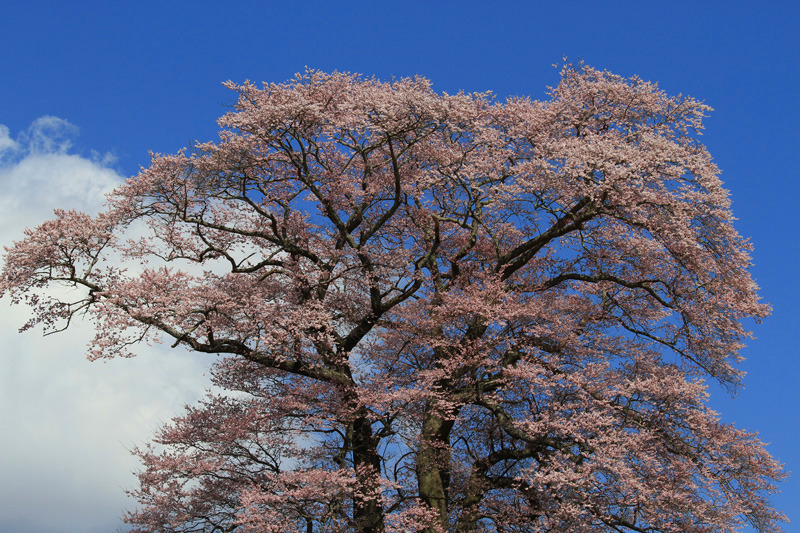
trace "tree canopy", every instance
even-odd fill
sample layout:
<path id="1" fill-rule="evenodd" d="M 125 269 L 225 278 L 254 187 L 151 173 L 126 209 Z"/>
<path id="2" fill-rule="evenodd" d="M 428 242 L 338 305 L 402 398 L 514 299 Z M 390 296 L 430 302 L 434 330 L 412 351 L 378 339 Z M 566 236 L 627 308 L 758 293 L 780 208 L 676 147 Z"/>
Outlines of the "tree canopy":
<path id="1" fill-rule="evenodd" d="M 729 199 L 710 156 L 698 138 L 708 106 L 691 98 L 666 96 L 654 83 L 569 64 L 546 102 L 517 97 L 500 102 L 490 94 L 437 94 L 423 77 L 385 82 L 352 74 L 309 71 L 283 84 L 226 84 L 239 95 L 235 109 L 220 118 L 220 138 L 171 155 L 153 154 L 150 165 L 117 189 L 97 217 L 63 210 L 7 249 L 0 293 L 34 308 L 32 325 L 56 332 L 85 312 L 97 322 L 90 358 L 125 356 L 137 342 L 160 339 L 219 357 L 212 371 L 217 390 L 160 430 L 152 446 L 137 450 L 144 464 L 132 493 L 142 506 L 125 517 L 139 531 L 180 532 L 388 531 L 467 532 L 737 532 L 748 523 L 760 531 L 778 531 L 782 516 L 767 499 L 785 473 L 754 434 L 723 423 L 707 405 L 706 379 L 734 387 L 739 383 L 738 352 L 749 335 L 742 321 L 768 315 L 749 273 L 749 244 L 733 229 Z M 66 285 L 76 290 L 52 292 L 55 285 Z"/>

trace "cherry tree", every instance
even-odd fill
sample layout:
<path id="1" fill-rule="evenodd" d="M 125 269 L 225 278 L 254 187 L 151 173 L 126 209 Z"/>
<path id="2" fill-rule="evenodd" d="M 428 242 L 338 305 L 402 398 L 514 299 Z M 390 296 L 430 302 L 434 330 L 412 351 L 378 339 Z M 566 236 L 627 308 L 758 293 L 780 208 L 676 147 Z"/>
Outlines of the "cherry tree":
<path id="1" fill-rule="evenodd" d="M 748 243 L 733 230 L 729 199 L 710 156 L 698 138 L 708 106 L 691 98 L 666 96 L 655 84 L 569 64 L 546 102 L 516 97 L 500 103 L 489 94 L 437 94 L 422 77 L 384 82 L 350 74 L 309 71 L 284 84 L 226 84 L 239 95 L 235 109 L 220 119 L 221 138 L 172 155 L 154 154 L 150 165 L 110 195 L 106 211 L 95 217 L 63 210 L 6 250 L 0 293 L 34 310 L 29 326 L 56 332 L 84 313 L 97 323 L 90 359 L 130 355 L 132 345 L 161 339 L 197 352 L 216 354 L 214 392 L 161 429 L 152 445 L 135 451 L 144 462 L 133 495 L 141 505 L 125 517 L 138 531 L 179 532 L 387 531 L 466 532 L 673 532 L 778 531 L 783 517 L 767 499 L 785 473 L 754 434 L 723 423 L 707 405 L 706 379 L 734 388 L 739 383 L 738 352 L 749 335 L 742 322 L 768 315 L 749 273 Z M 148 228 L 144 238 L 132 238 L 131 226 Z"/>

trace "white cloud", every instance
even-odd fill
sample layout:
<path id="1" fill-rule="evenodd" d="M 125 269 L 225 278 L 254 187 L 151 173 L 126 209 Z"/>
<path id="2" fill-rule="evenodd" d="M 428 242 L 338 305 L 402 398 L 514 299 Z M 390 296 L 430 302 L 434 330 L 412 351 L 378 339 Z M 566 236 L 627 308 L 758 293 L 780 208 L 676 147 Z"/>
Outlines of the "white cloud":
<path id="1" fill-rule="evenodd" d="M 52 116 L 44 116 L 35 120 L 28 129 L 20 135 L 21 141 L 30 154 L 66 154 L 72 145 L 72 141 L 77 134 L 78 128 L 66 120 Z"/>
<path id="2" fill-rule="evenodd" d="M 22 230 L 51 217 L 53 208 L 72 208 L 93 213 L 101 208 L 105 194 L 123 180 L 110 166 L 114 161 L 107 156 L 89 159 L 67 152 L 78 129 L 65 120 L 54 117 L 44 117 L 37 120 L 15 140 L 11 139 L 7 126 L 0 125 L 0 241 L 4 242 L 22 235 Z"/>
<path id="3" fill-rule="evenodd" d="M 10 138 L 10 133 L 9 128 L 4 125 L 0 124 L 0 156 L 7 151 L 15 151 L 17 148 L 17 144 L 14 140 Z"/>
<path id="4" fill-rule="evenodd" d="M 208 383 L 203 374 L 209 363 L 185 352 L 161 347 L 147 348 L 135 359 L 91 363 L 85 359 L 86 344 L 92 337 L 91 324 L 78 322 L 69 331 L 43 338 L 36 331 L 19 334 L 15 331 L 26 320 L 27 310 L 0 301 L 0 450 L 0 532 L 31 533 L 50 531 L 92 533 L 120 528 L 119 515 L 134 503 L 126 500 L 122 489 L 134 486 L 133 470 L 138 466 L 127 450 L 130 446 L 146 442 L 160 424 L 180 412 L 182 405 L 200 396 Z M 51 217 L 53 208 L 72 208 L 92 213 L 100 210 L 105 194 L 124 179 L 110 167 L 112 158 L 96 154 L 88 158 L 69 152 L 78 128 L 57 117 L 42 117 L 13 140 L 7 127 L 0 125 L 0 246 L 22 237 L 22 231 Z"/>

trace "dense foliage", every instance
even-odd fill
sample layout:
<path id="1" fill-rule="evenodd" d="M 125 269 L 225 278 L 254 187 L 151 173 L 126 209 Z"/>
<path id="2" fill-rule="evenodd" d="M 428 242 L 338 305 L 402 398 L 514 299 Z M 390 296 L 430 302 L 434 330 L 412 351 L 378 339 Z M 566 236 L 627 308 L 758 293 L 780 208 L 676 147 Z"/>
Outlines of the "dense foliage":
<path id="1" fill-rule="evenodd" d="M 221 354 L 213 374 L 218 390 L 161 430 L 153 446 L 137 451 L 144 463 L 134 495 L 142 506 L 125 518 L 141 532 L 415 531 L 560 532 L 566 531 L 719 532 L 740 530 L 746 522 L 761 531 L 778 531 L 781 517 L 766 500 L 783 473 L 755 435 L 722 423 L 706 404 L 705 378 L 736 386 L 738 352 L 748 335 L 741 321 L 767 315 L 749 273 L 748 245 L 733 229 L 728 197 L 710 157 L 696 136 L 708 107 L 690 98 L 667 96 L 653 84 L 579 66 L 567 66 L 546 103 L 515 97 L 501 104 L 488 94 L 437 95 L 424 78 L 383 82 L 354 75 L 311 71 L 281 85 L 228 84 L 239 96 L 237 108 L 220 119 L 221 139 L 174 155 L 154 155 L 150 166 L 112 193 L 107 210 L 96 217 L 61 211 L 8 250 L 0 290 L 37 311 L 31 323 L 52 331 L 66 326 L 76 313 L 88 312 L 98 323 L 90 357 L 125 355 L 132 344 L 158 337 L 199 352 Z M 84 289 L 82 298 L 68 302 L 47 289 L 57 283 Z M 145 238 L 128 238 L 141 221 L 148 225 Z"/>

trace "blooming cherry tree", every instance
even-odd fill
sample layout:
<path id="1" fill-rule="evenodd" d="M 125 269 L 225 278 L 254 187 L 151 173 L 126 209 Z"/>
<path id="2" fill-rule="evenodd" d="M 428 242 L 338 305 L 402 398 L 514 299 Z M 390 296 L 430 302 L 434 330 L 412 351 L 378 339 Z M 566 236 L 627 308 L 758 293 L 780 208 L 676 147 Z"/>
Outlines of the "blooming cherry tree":
<path id="1" fill-rule="evenodd" d="M 0 293 L 34 308 L 31 325 L 55 332 L 84 312 L 98 323 L 90 358 L 126 356 L 134 343 L 160 339 L 219 357 L 213 369 L 216 391 L 164 427 L 150 446 L 136 451 L 144 463 L 133 495 L 142 506 L 125 517 L 139 531 L 182 532 L 386 531 L 467 532 L 738 532 L 748 523 L 760 531 L 778 531 L 783 517 L 766 499 L 784 474 L 755 435 L 724 423 L 707 407 L 706 379 L 734 387 L 741 378 L 737 354 L 748 334 L 741 322 L 768 314 L 749 274 L 748 243 L 734 231 L 728 197 L 706 148 L 696 140 L 708 107 L 692 98 L 667 96 L 652 83 L 620 77 L 582 65 L 567 65 L 546 103 L 515 97 L 501 104 L 489 94 L 436 94 L 422 77 L 385 82 L 349 74 L 309 71 L 284 84 L 227 84 L 240 95 L 235 110 L 220 118 L 220 139 L 174 155 L 153 155 L 151 165 L 111 194 L 107 209 L 97 217 L 62 211 L 7 250 Z M 49 289 L 56 284 L 83 290 L 71 301 Z M 143 221 L 147 237 L 131 240 L 126 228 Z"/>

